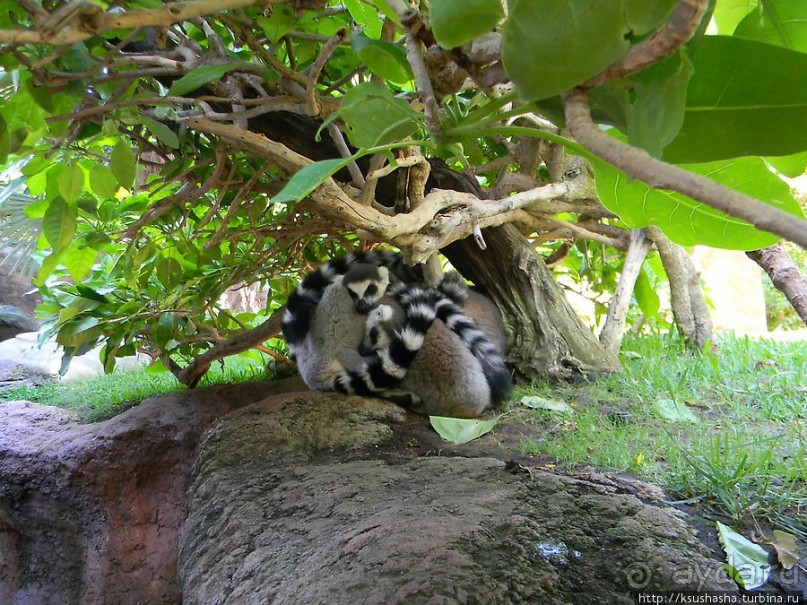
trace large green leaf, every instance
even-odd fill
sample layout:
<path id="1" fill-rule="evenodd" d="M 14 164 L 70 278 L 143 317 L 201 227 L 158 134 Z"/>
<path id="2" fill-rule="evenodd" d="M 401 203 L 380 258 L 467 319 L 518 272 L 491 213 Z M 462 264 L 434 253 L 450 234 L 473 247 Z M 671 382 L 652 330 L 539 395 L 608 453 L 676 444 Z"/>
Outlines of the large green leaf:
<path id="1" fill-rule="evenodd" d="M 661 157 L 663 148 L 678 135 L 684 119 L 687 87 L 692 71 L 691 65 L 684 52 L 680 52 L 655 65 L 625 82 L 626 89 L 633 92 L 628 94 L 627 129 L 629 143 L 647 150 L 654 157 Z"/>
<path id="2" fill-rule="evenodd" d="M 83 191 L 85 182 L 84 172 L 78 164 L 75 163 L 67 166 L 61 174 L 58 180 L 58 190 L 62 197 L 69 203 L 74 203 Z"/>
<path id="3" fill-rule="evenodd" d="M 729 35 L 733 33 L 738 23 L 750 12 L 757 6 L 757 0 L 720 0 L 716 2 L 713 15 L 713 19 L 717 27 L 719 34 L 725 35 Z"/>
<path id="4" fill-rule="evenodd" d="M 545 0 L 539 3 L 532 0 L 510 0 L 508 18 L 503 27 L 502 58 L 507 73 L 524 99 L 537 100 L 557 95 L 594 76 L 617 60 L 628 50 L 629 44 L 625 37 L 628 31 L 624 18 L 622 3 L 611 0 Z"/>
<path id="5" fill-rule="evenodd" d="M 102 200 L 114 197 L 118 189 L 118 182 L 115 176 L 110 169 L 102 164 L 96 164 L 91 168 L 89 176 L 90 186 L 93 192 Z"/>
<path id="6" fill-rule="evenodd" d="M 134 183 L 136 172 L 136 159 L 134 154 L 128 144 L 121 139 L 114 147 L 111 154 L 109 167 L 120 185 L 126 189 L 131 190 Z"/>
<path id="7" fill-rule="evenodd" d="M 760 155 L 788 155 L 807 149 L 807 62 L 807 54 L 755 41 L 723 36 L 705 36 L 693 60 L 694 72 L 689 83 L 684 123 L 678 136 L 664 151 L 664 160 L 676 163 L 704 162 L 741 156 Z"/>
<path id="8" fill-rule="evenodd" d="M 466 443 L 479 437 L 490 431 L 495 427 L 497 420 L 463 419 L 447 417 L 430 416 L 430 422 L 432 426 L 444 440 L 458 445 Z"/>
<path id="9" fill-rule="evenodd" d="M 169 96 L 180 96 L 198 89 L 209 82 L 220 80 L 226 73 L 240 67 L 236 64 L 229 63 L 218 65 L 203 65 L 192 70 L 173 83 L 168 92 Z"/>
<path id="10" fill-rule="evenodd" d="M 716 521 L 718 536 L 727 556 L 726 570 L 732 578 L 742 587 L 748 591 L 763 585 L 767 582 L 771 569 L 768 559 L 768 554 L 766 550 L 720 522 Z"/>
<path id="11" fill-rule="evenodd" d="M 431 0 L 429 7 L 432 29 L 436 39 L 440 46 L 449 49 L 460 46 L 473 39 L 492 30 L 504 17 L 504 12 L 501 0 L 464 0 L 460 2 L 453 0 Z"/>
<path id="12" fill-rule="evenodd" d="M 774 168 L 786 177 L 794 178 L 804 174 L 807 169 L 807 151 L 787 156 L 769 157 L 763 158 Z"/>
<path id="13" fill-rule="evenodd" d="M 631 180 L 622 172 L 600 161 L 594 163 L 598 195 L 603 204 L 633 229 L 655 224 L 673 241 L 685 246 L 703 244 L 719 248 L 751 250 L 769 246 L 779 240 L 778 236 L 758 230 L 745 221 L 727 215 L 679 193 L 654 189 L 639 181 Z M 683 166 L 688 170 L 702 175 L 794 215 L 801 216 L 801 211 L 788 186 L 768 170 L 761 158 L 748 157 L 710 163 Z"/>
<path id="14" fill-rule="evenodd" d="M 380 37 L 381 31 L 383 24 L 383 20 L 379 18 L 377 10 L 375 8 L 364 3 L 359 0 L 342 0 L 350 15 L 364 30 L 370 37 L 376 39 Z"/>
<path id="15" fill-rule="evenodd" d="M 279 4 L 272 5 L 272 11 L 270 17 L 258 17 L 257 22 L 263 30 L 270 42 L 275 44 L 288 33 L 294 29 L 297 19 L 294 15 L 293 7 Z"/>
<path id="16" fill-rule="evenodd" d="M 68 204 L 62 197 L 57 197 L 51 202 L 42 219 L 43 232 L 47 241 L 56 253 L 66 248 L 71 242 L 76 232 L 77 220 L 77 206 Z"/>
<path id="17" fill-rule="evenodd" d="M 802 52 L 807 52 L 807 3 L 803 0 L 760 0 L 759 5 L 739 23 L 734 32 L 735 36 L 756 40 Z"/>
<path id="18" fill-rule="evenodd" d="M 332 159 L 313 163 L 296 172 L 283 189 L 271 199 L 273 203 L 278 204 L 298 201 L 307 196 L 324 182 L 328 178 L 347 165 L 353 159 Z"/>
<path id="19" fill-rule="evenodd" d="M 411 69 L 406 57 L 406 51 L 399 45 L 369 38 L 363 34 L 356 34 L 351 37 L 351 47 L 362 62 L 375 74 L 391 82 L 400 84 L 410 81 L 413 77 Z"/>
<path id="20" fill-rule="evenodd" d="M 346 123 L 348 136 L 353 145 L 360 148 L 380 146 L 400 141 L 416 132 L 420 126 L 421 115 L 404 100 L 393 96 L 384 84 L 377 82 L 368 82 L 350 89 L 342 99 L 339 115 Z"/>

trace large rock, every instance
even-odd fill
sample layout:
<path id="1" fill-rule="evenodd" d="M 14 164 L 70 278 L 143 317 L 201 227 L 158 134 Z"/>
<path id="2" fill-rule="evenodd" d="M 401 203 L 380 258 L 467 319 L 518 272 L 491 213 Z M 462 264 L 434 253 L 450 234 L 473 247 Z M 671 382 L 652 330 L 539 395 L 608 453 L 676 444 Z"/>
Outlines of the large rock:
<path id="1" fill-rule="evenodd" d="M 176 568 L 179 532 L 186 514 L 186 495 L 196 446 L 205 428 L 218 416 L 288 388 L 300 389 L 300 381 L 280 383 L 255 383 L 182 392 L 152 399 L 107 422 L 81 426 L 65 411 L 26 402 L 0 403 L 0 601 L 3 605 L 130 604 L 167 604 L 180 602 Z"/>
<path id="2" fill-rule="evenodd" d="M 570 476 L 539 470 L 524 456 L 517 464 L 496 458 L 504 448 L 492 435 L 461 447 L 442 443 L 423 418 L 408 415 L 390 403 L 332 394 L 300 392 L 300 380 L 201 389 L 155 398 L 103 424 L 80 425 L 64 411 L 23 402 L 0 404 L 0 603 L 11 605 L 177 603 L 194 604 L 489 603 L 634 603 L 633 590 L 733 588 L 709 550 L 702 545 L 685 515 L 663 504 L 659 490 L 639 482 L 596 474 Z"/>
<path id="3" fill-rule="evenodd" d="M 0 341 L 13 337 L 20 333 L 35 330 L 42 324 L 34 317 L 34 308 L 43 301 L 37 289 L 33 284 L 31 278 L 23 276 L 15 272 L 11 272 L 10 267 L 1 263 L 7 258 L 6 252 L 0 249 Z"/>
<path id="4" fill-rule="evenodd" d="M 644 502 L 640 494 L 657 498 L 658 491 L 642 484 L 596 476 L 577 478 L 507 464 L 491 457 L 470 458 L 453 455 L 462 449 L 441 446 L 437 438 L 421 431 L 414 443 L 402 411 L 387 403 L 353 398 L 293 394 L 252 405 L 221 419 L 208 433 L 195 466 L 179 566 L 184 605 L 263 604 L 560 603 L 634 603 L 631 589 L 732 589 L 732 585 L 681 514 L 658 501 Z M 416 450 L 425 448 L 444 456 L 416 456 Z"/>

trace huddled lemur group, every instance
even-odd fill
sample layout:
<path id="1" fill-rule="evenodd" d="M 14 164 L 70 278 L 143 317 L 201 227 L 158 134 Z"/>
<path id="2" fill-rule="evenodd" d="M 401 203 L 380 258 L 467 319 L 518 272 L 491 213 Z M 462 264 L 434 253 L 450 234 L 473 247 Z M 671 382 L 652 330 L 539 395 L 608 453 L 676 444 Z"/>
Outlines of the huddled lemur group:
<path id="1" fill-rule="evenodd" d="M 503 359 L 505 336 L 501 315 L 494 303 L 480 293 L 470 290 L 456 273 L 446 275 L 436 289 L 427 287 L 422 270 L 405 266 L 399 253 L 371 251 L 353 253 L 333 259 L 307 275 L 288 299 L 282 328 L 291 354 L 297 362 L 302 377 L 310 388 L 385 397 L 423 414 L 462 417 L 477 417 L 485 410 L 503 402 L 512 392 L 512 379 Z"/>

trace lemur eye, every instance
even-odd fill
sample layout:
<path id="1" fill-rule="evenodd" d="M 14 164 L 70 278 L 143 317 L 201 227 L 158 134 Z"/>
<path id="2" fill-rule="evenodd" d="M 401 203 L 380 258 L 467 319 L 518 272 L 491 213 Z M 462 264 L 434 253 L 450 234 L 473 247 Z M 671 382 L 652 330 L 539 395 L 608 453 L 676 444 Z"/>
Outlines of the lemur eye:
<path id="1" fill-rule="evenodd" d="M 377 285 L 373 284 L 369 284 L 366 289 L 365 294 L 366 295 L 373 295 L 377 293 L 378 289 Z"/>

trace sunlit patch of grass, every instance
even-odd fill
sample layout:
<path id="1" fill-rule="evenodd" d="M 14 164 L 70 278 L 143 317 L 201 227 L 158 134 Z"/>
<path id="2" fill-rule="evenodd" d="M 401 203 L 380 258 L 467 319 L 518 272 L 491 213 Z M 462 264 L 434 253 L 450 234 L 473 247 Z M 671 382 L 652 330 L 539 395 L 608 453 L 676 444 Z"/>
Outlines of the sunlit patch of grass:
<path id="1" fill-rule="evenodd" d="M 524 440 L 523 451 L 550 458 L 556 463 L 570 466 L 591 465 L 614 471 L 628 472 L 663 485 L 672 498 L 694 502 L 735 519 L 763 518 L 801 534 L 807 532 L 807 347 L 804 343 L 781 343 L 726 336 L 705 352 L 692 352 L 676 337 L 655 336 L 627 340 L 622 353 L 623 373 L 576 384 L 539 383 L 520 389 L 519 394 L 561 399 L 572 405 L 575 411 L 568 415 L 533 409 L 528 421 L 535 426 L 534 437 Z M 659 400 L 669 400 L 697 416 L 696 422 L 664 418 L 658 411 Z"/>
<path id="2" fill-rule="evenodd" d="M 97 422 L 111 418 L 151 397 L 186 389 L 169 371 L 155 367 L 140 371 L 119 372 L 89 380 L 84 380 L 59 384 L 49 384 L 38 386 L 21 386 L 0 390 L 0 401 L 25 400 L 72 410 L 83 420 Z M 226 383 L 235 383 L 266 378 L 265 362 L 251 355 L 230 357 L 222 364 L 217 362 L 202 379 L 199 386 Z"/>

